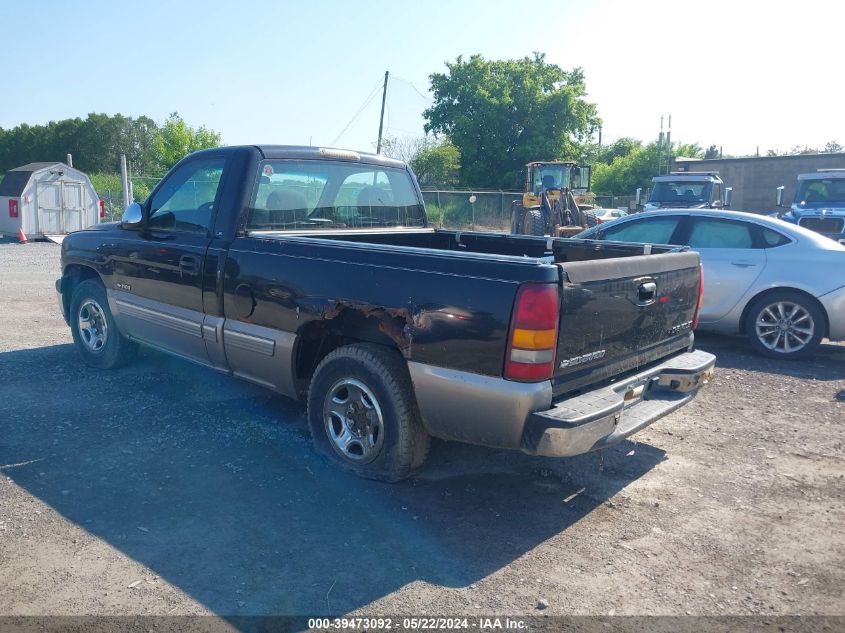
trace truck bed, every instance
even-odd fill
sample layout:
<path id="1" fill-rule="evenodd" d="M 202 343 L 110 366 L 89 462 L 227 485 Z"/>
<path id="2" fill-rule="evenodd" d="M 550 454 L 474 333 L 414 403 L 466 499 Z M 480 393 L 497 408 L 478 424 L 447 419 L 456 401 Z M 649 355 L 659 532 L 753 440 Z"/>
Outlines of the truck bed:
<path id="1" fill-rule="evenodd" d="M 480 280 L 495 279 L 512 283 L 556 280 L 560 286 L 561 305 L 553 389 L 556 397 L 631 372 L 692 346 L 692 320 L 698 300 L 699 256 L 683 247 L 621 243 L 563 238 L 535 237 L 429 229 L 357 231 L 262 232 L 249 235 L 266 243 L 288 243 L 288 251 L 295 243 L 312 257 L 361 262 L 463 276 Z M 464 312 L 467 323 L 481 319 L 479 302 L 470 296 L 449 307 Z M 655 291 L 650 297 L 642 294 L 644 287 L 654 285 Z M 506 327 L 505 316 L 499 312 L 501 328 Z M 463 336 L 456 327 L 456 338 Z M 415 286 L 416 295 L 423 288 Z"/>
<path id="2" fill-rule="evenodd" d="M 293 237 L 306 237 L 312 239 L 333 240 L 389 246 L 407 247 L 465 253 L 489 254 L 537 259 L 550 263 L 559 263 L 634 256 L 653 253 L 663 253 L 677 251 L 677 246 L 630 244 L 568 238 L 535 237 L 497 233 L 431 229 L 391 229 L 352 230 L 346 229 L 311 231 L 252 231 L 250 236 L 274 239 L 285 239 Z"/>

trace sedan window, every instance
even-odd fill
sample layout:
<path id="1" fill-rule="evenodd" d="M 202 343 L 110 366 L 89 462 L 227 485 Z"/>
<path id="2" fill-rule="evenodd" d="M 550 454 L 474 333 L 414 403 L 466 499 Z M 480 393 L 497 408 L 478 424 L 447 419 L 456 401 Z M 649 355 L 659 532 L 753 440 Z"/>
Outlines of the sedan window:
<path id="1" fill-rule="evenodd" d="M 647 218 L 639 220 L 634 220 L 609 226 L 603 233 L 603 239 L 607 240 L 659 244 L 668 244 L 679 223 L 680 218 L 676 216 L 671 217 Z"/>
<path id="2" fill-rule="evenodd" d="M 746 249 L 753 248 L 753 241 L 751 227 L 745 223 L 720 219 L 714 219 L 694 218 L 688 242 L 690 248 L 723 248 Z"/>
<path id="3" fill-rule="evenodd" d="M 761 231 L 764 248 L 771 248 L 781 246 L 790 243 L 790 239 L 776 231 L 768 228 L 762 228 Z"/>

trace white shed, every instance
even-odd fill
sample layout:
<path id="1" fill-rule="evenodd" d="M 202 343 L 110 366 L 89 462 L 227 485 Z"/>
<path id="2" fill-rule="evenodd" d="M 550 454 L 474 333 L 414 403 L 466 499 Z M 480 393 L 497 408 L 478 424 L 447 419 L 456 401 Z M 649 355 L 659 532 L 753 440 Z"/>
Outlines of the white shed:
<path id="1" fill-rule="evenodd" d="M 28 164 L 8 171 L 0 184 L 0 234 L 17 235 L 20 228 L 28 239 L 52 235 L 62 235 L 97 224 L 100 220 L 100 204 L 98 195 L 86 174 L 60 162 L 38 162 Z"/>

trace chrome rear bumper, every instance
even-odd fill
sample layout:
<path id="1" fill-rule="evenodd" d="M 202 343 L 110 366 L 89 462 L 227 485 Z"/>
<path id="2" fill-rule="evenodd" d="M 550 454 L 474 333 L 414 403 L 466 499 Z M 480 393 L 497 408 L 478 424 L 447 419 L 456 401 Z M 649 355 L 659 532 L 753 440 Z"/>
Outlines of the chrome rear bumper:
<path id="1" fill-rule="evenodd" d="M 716 358 L 710 353 L 694 351 L 679 354 L 664 362 L 605 386 L 571 397 L 553 401 L 551 382 L 522 383 L 410 362 L 408 366 L 421 416 L 429 433 L 441 438 L 494 447 L 518 449 L 530 454 L 549 456 L 571 456 L 599 449 L 620 441 L 690 401 L 712 375 Z"/>
<path id="2" fill-rule="evenodd" d="M 557 402 L 549 410 L 531 413 L 525 427 L 522 450 L 530 454 L 549 456 L 572 456 L 600 449 L 617 443 L 692 400 L 700 387 L 711 379 L 715 365 L 715 356 L 700 350 L 679 355 L 661 364 L 612 384 Z"/>

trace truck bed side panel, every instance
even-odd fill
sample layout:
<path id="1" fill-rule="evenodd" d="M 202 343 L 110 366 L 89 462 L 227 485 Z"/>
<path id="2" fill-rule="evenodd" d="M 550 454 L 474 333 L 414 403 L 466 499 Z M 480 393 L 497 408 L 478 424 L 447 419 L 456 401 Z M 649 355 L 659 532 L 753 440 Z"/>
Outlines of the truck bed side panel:
<path id="1" fill-rule="evenodd" d="M 519 279 L 554 280 L 560 276 L 555 267 L 496 262 L 467 262 L 464 271 L 458 258 L 445 267 L 442 258 L 419 257 L 414 254 L 364 248 L 360 245 L 325 245 L 315 240 L 293 241 L 244 238 L 235 240 L 226 260 L 223 284 L 225 318 L 304 335 L 311 328 L 325 328 L 331 332 L 346 332 L 348 336 L 396 346 L 408 360 L 493 376 L 501 376 L 510 316 Z M 515 266 L 521 269 L 519 275 L 512 270 Z M 473 275 L 483 270 L 487 276 Z"/>

